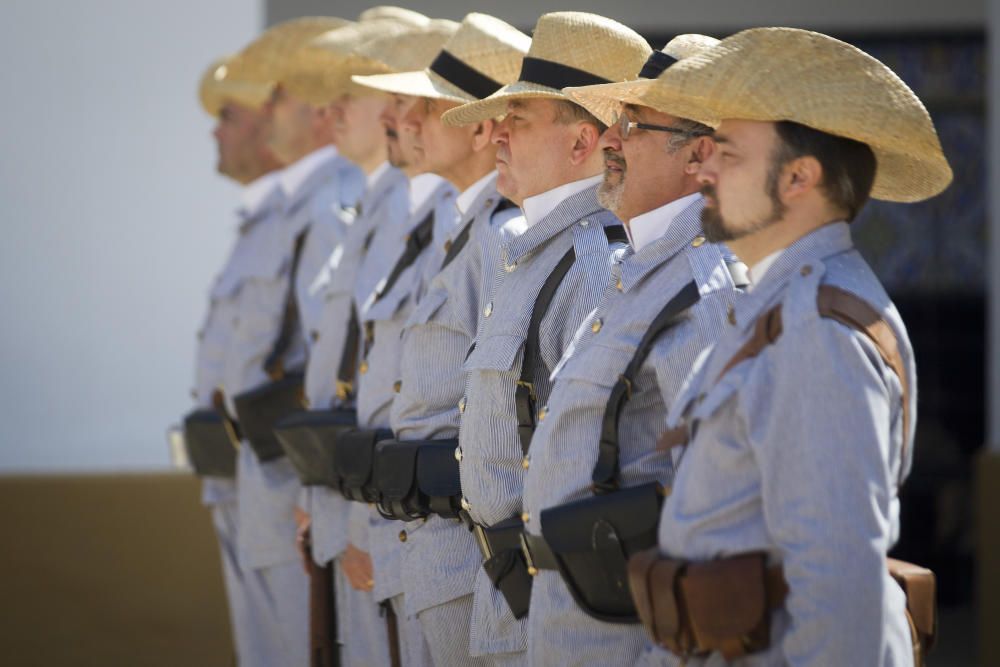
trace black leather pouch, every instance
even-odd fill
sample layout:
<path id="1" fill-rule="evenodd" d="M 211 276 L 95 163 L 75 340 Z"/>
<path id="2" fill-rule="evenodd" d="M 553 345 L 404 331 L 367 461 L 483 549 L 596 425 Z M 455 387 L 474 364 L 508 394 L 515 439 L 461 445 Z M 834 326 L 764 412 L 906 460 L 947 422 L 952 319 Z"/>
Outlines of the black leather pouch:
<path id="1" fill-rule="evenodd" d="M 540 518 L 542 534 L 555 556 L 561 575 L 578 605 L 589 615 L 602 621 L 616 623 L 639 623 L 639 618 L 628 587 L 627 562 L 631 555 L 656 545 L 660 513 L 663 497 L 660 485 L 654 482 L 605 494 L 588 497 L 543 511 Z"/>
<path id="2" fill-rule="evenodd" d="M 514 517 L 484 530 L 487 540 L 493 553 L 483 564 L 484 569 L 494 586 L 503 596 L 516 619 L 520 619 L 528 615 L 532 584 L 532 576 L 528 573 L 527 564 L 521 548 L 521 535 L 523 531 L 523 523 L 519 517 Z"/>
<path id="3" fill-rule="evenodd" d="M 305 407 L 303 377 L 302 373 L 291 373 L 282 378 L 238 395 L 233 398 L 238 420 L 243 433 L 260 461 L 264 462 L 273 460 L 284 456 L 284 452 L 273 431 L 276 423 L 294 412 L 300 411 Z"/>
<path id="4" fill-rule="evenodd" d="M 228 432 L 232 427 L 217 411 L 209 409 L 191 411 L 184 417 L 184 437 L 188 458 L 195 472 L 200 476 L 231 478 L 235 477 L 236 449 L 235 444 L 239 442 L 237 434 Z"/>
<path id="5" fill-rule="evenodd" d="M 378 494 L 377 505 L 379 511 L 385 518 L 407 521 L 418 519 L 427 515 L 426 503 L 422 502 L 416 482 L 416 470 L 420 441 L 385 440 L 379 443 L 375 450 L 374 473 L 374 485 Z"/>
<path id="6" fill-rule="evenodd" d="M 373 468 L 375 449 L 378 442 L 392 438 L 391 429 L 349 429 L 340 435 L 335 441 L 333 457 L 337 486 L 346 498 L 360 502 L 373 503 L 377 501 L 378 495 L 373 483 Z"/>
<path id="7" fill-rule="evenodd" d="M 321 485 L 337 489 L 337 479 L 334 466 L 334 447 L 337 438 L 346 431 L 356 426 L 356 411 L 350 407 L 331 410 L 315 410 L 295 412 L 278 422 L 274 428 L 274 432 L 282 448 L 295 468 L 303 484 L 307 486 Z"/>
<path id="8" fill-rule="evenodd" d="M 461 490 L 459 464 L 455 456 L 455 451 L 458 445 L 457 439 L 430 441 L 422 441 L 417 458 L 417 487 L 429 512 L 445 518 L 458 518 L 461 511 Z"/>

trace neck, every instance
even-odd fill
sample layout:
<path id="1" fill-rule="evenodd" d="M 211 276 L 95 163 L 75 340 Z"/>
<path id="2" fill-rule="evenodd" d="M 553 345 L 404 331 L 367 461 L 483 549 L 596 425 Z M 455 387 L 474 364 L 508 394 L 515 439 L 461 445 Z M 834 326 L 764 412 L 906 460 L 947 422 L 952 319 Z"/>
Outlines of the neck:
<path id="1" fill-rule="evenodd" d="M 470 154 L 467 159 L 463 160 L 446 170 L 442 170 L 439 174 L 453 185 L 458 192 L 463 192 L 495 169 L 495 151 L 482 151 Z"/>
<path id="2" fill-rule="evenodd" d="M 827 225 L 844 219 L 842 214 L 825 211 L 799 215 L 790 213 L 781 220 L 740 238 L 725 242 L 728 246 L 747 266 L 752 267 L 771 254 L 784 249 L 811 233 Z"/>
<path id="3" fill-rule="evenodd" d="M 355 164 L 367 175 L 373 172 L 382 164 L 387 160 L 387 151 L 383 145 L 378 149 L 371 152 L 371 154 L 364 157 Z"/>

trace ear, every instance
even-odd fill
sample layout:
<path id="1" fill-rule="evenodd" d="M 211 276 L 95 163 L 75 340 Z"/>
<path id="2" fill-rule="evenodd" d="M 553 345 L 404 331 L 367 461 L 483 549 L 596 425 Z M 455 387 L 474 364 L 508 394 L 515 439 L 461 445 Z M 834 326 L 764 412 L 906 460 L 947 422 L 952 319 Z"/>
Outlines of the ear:
<path id="1" fill-rule="evenodd" d="M 599 147 L 601 132 L 597 126 L 590 122 L 582 121 L 576 123 L 577 131 L 574 140 L 574 144 L 571 151 L 570 163 L 575 166 L 584 163 Z"/>
<path id="2" fill-rule="evenodd" d="M 475 124 L 474 131 L 472 137 L 473 141 L 472 146 L 474 152 L 478 152 L 492 145 L 492 136 L 496 124 L 493 119 L 488 119 Z"/>
<path id="3" fill-rule="evenodd" d="M 819 187 L 823 178 L 822 166 L 816 158 L 811 156 L 804 156 L 793 160 L 785 165 L 780 181 L 779 191 L 783 200 L 793 200 L 813 191 Z"/>
<path id="4" fill-rule="evenodd" d="M 689 158 L 684 168 L 685 174 L 692 175 L 699 174 L 702 164 L 711 157 L 715 149 L 715 143 L 710 136 L 699 136 L 694 139 L 689 147 L 690 151 Z"/>

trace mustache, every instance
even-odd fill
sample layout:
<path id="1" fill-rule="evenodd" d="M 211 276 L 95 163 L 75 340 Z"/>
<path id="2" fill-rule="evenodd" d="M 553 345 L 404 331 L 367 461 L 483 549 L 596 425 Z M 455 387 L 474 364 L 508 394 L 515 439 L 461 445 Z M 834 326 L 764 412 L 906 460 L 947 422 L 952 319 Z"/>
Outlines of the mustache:
<path id="1" fill-rule="evenodd" d="M 716 190 L 714 186 L 708 184 L 704 184 L 700 190 L 700 194 L 704 197 L 709 197 L 716 201 L 718 201 Z"/>
<path id="2" fill-rule="evenodd" d="M 610 149 L 604 149 L 604 156 L 606 161 L 613 162 L 615 163 L 623 169 L 627 166 L 626 161 L 621 153 L 618 153 Z"/>
<path id="3" fill-rule="evenodd" d="M 390 139 L 398 139 L 398 133 L 395 129 L 387 128 L 386 127 L 385 132 L 386 137 Z"/>

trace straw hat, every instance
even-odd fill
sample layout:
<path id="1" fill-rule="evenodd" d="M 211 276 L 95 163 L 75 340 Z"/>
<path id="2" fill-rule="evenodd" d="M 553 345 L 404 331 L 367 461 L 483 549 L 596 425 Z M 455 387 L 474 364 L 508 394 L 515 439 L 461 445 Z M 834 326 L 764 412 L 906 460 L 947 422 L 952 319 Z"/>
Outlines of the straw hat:
<path id="1" fill-rule="evenodd" d="M 642 37 L 627 27 L 611 19 L 583 12 L 554 12 L 542 16 L 536 25 L 531 45 L 517 81 L 504 87 L 483 100 L 464 105 L 446 112 L 441 119 L 448 125 L 462 125 L 505 115 L 509 100 L 522 98 L 570 99 L 561 91 L 566 87 L 621 81 L 634 77 L 651 53 L 650 47 Z"/>
<path id="2" fill-rule="evenodd" d="M 445 19 L 433 19 L 424 28 L 411 31 L 399 36 L 389 35 L 381 35 L 359 45 L 354 52 L 356 56 L 378 61 L 387 66 L 389 72 L 401 72 L 420 69 L 429 66 L 447 41 L 459 29 L 459 23 Z"/>
<path id="3" fill-rule="evenodd" d="M 494 93 L 502 87 L 517 80 L 523 59 L 531 43 L 529 37 L 500 19 L 480 13 L 470 13 L 463 20 L 458 30 L 443 47 L 429 66 L 422 70 L 393 74 L 352 77 L 356 83 L 386 92 L 465 103 L 485 98 Z"/>
<path id="4" fill-rule="evenodd" d="M 643 66 L 638 75 L 639 79 L 629 84 L 629 95 L 624 97 L 621 92 L 624 84 L 618 83 L 566 88 L 563 92 L 608 126 L 622 104 L 642 104 L 636 91 L 648 88 L 660 74 L 679 61 L 705 52 L 720 43 L 718 39 L 698 34 L 683 34 L 674 38 L 659 51 L 654 51 Z"/>
<path id="5" fill-rule="evenodd" d="M 229 74 L 229 69 L 228 65 L 233 56 L 228 56 L 217 60 L 208 67 L 201 78 L 199 85 L 199 97 L 202 107 L 211 115 L 217 117 L 226 103 L 230 101 L 252 109 L 259 109 L 267 102 L 271 95 L 273 89 L 273 85 L 247 82 L 234 80 Z"/>
<path id="6" fill-rule="evenodd" d="M 415 27 L 427 27 L 431 20 L 430 18 L 418 12 L 408 9 L 396 6 L 376 6 L 363 11 L 359 16 L 358 20 L 361 22 L 389 19 L 405 25 L 409 25 Z"/>
<path id="7" fill-rule="evenodd" d="M 344 19 L 332 17 L 302 17 L 281 23 L 268 29 L 233 58 L 229 66 L 230 71 L 237 79 L 261 83 L 274 83 L 280 80 L 281 75 L 288 59 L 313 38 L 328 31 L 343 27 L 352 23 Z"/>
<path id="8" fill-rule="evenodd" d="M 952 181 L 952 173 L 927 110 L 908 86 L 884 64 L 855 47 L 825 35 L 809 31 L 789 28 L 756 28 L 735 34 L 705 53 L 677 63 L 636 97 L 641 105 L 717 127 L 723 119 L 796 122 L 833 135 L 849 138 L 869 145 L 878 160 L 872 198 L 902 202 L 916 202 L 938 194 Z M 632 84 L 623 84 L 619 95 L 630 96 Z"/>
<path id="9" fill-rule="evenodd" d="M 391 71 L 379 58 L 356 55 L 360 46 L 377 39 L 384 43 L 403 38 L 408 34 L 421 32 L 422 28 L 406 25 L 393 20 L 380 19 L 357 23 L 322 33 L 285 58 L 280 73 L 280 80 L 290 94 L 313 105 L 322 106 L 330 103 L 352 88 L 350 76 L 354 74 L 384 73 Z"/>

